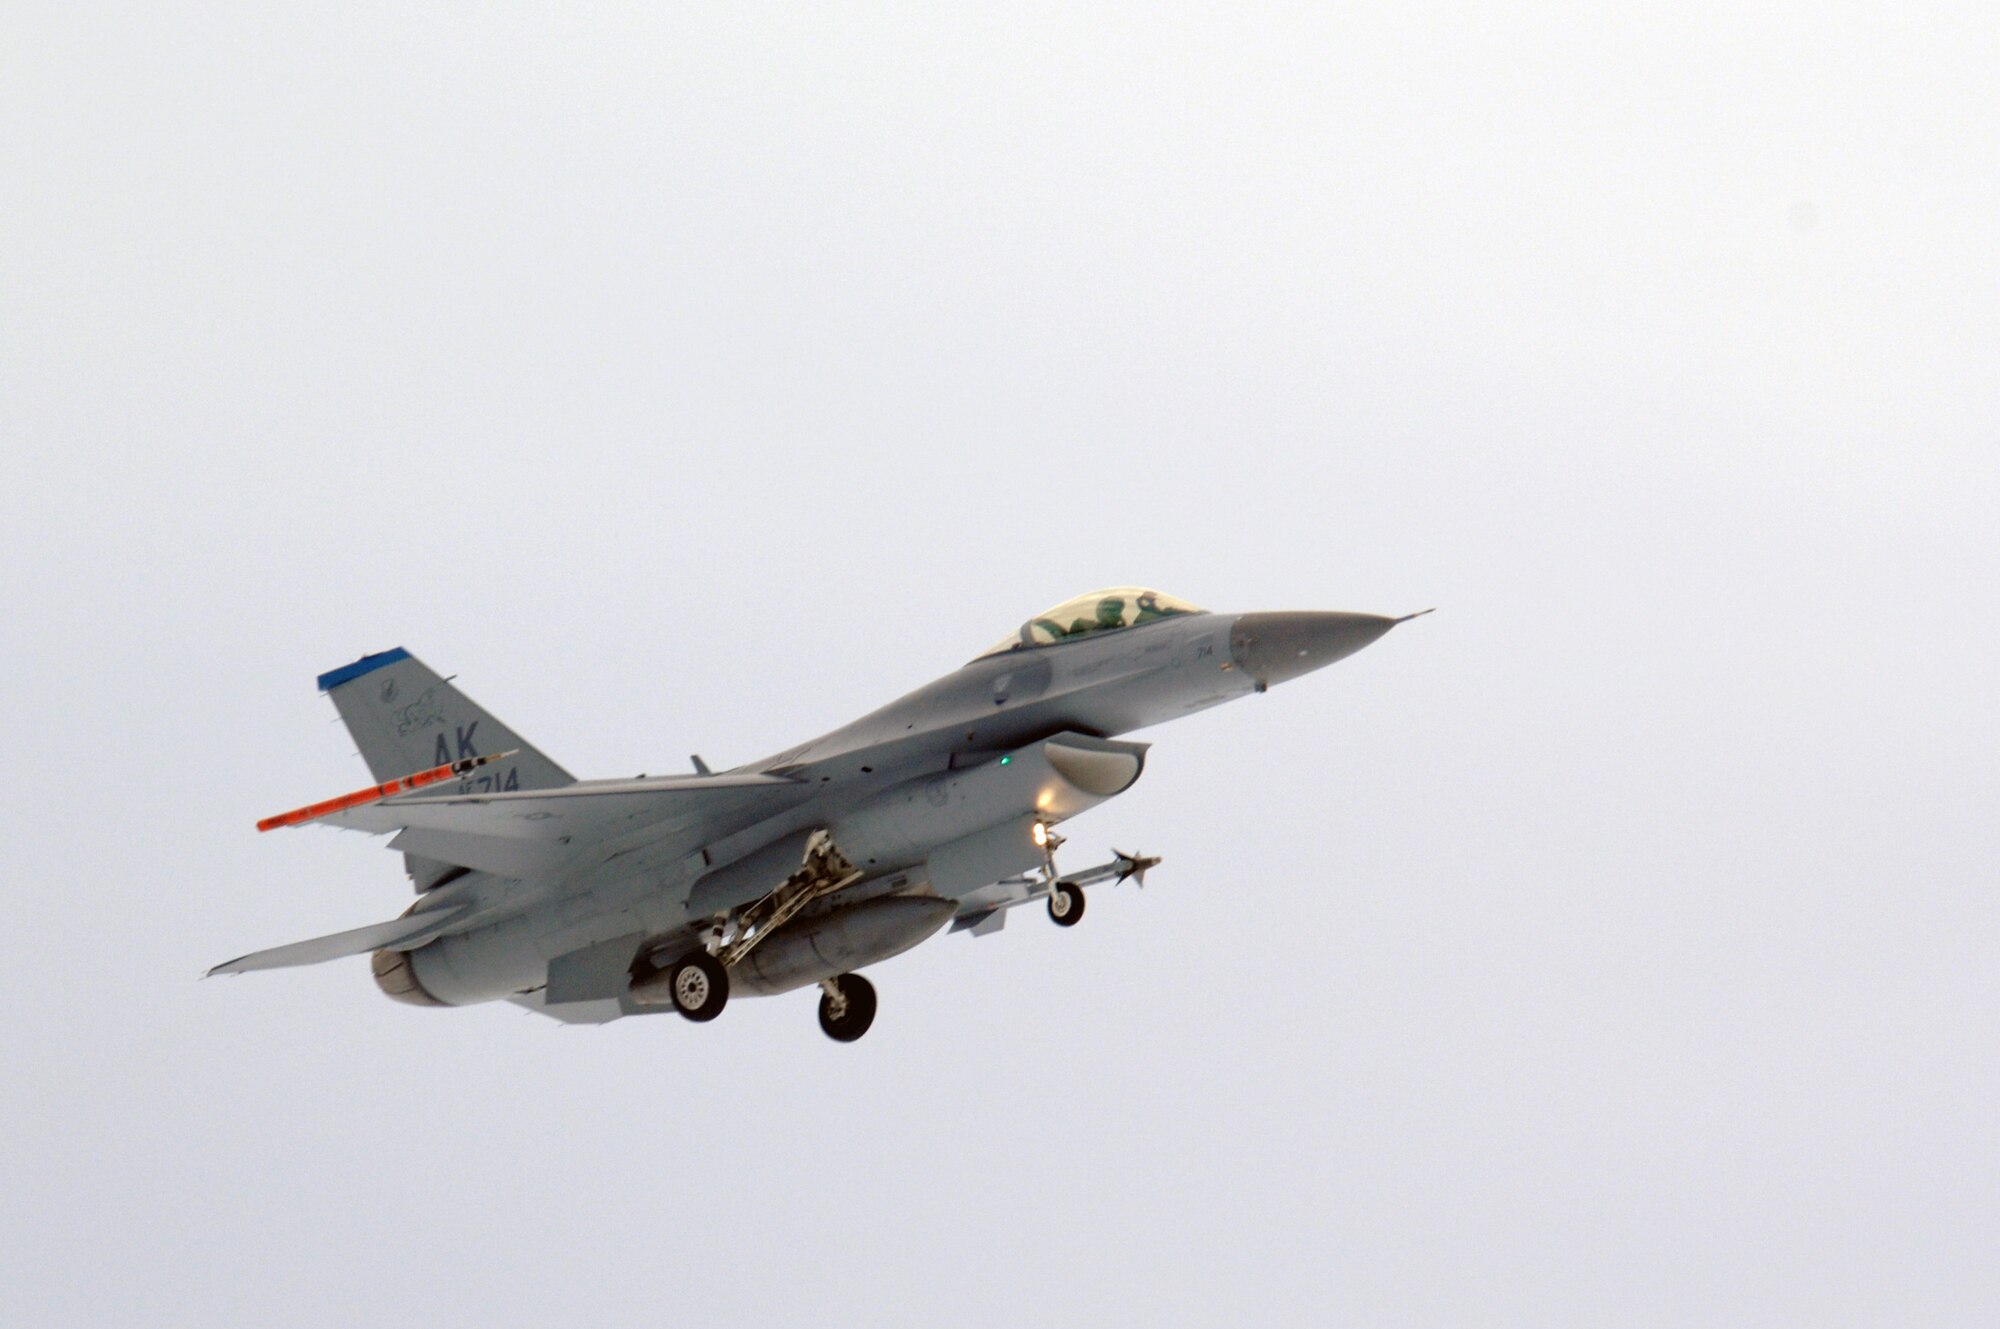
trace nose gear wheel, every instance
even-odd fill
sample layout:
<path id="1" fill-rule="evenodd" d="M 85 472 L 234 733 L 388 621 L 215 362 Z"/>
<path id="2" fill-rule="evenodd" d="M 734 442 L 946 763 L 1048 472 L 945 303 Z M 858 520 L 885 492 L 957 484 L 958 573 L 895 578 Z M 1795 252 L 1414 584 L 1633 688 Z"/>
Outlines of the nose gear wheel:
<path id="1" fill-rule="evenodd" d="M 1059 926 L 1071 927 L 1081 920 L 1085 907 L 1085 897 L 1081 888 L 1067 881 L 1059 882 L 1049 897 L 1047 907 L 1050 918 Z"/>

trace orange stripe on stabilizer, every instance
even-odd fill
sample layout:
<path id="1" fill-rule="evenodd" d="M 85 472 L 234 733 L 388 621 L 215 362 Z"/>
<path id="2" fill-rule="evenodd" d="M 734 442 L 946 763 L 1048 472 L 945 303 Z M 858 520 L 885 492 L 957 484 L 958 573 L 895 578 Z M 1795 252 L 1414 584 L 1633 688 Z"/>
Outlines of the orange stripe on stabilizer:
<path id="1" fill-rule="evenodd" d="M 389 782 L 367 788 L 260 820 L 256 826 L 260 832 L 301 824 L 439 782 L 468 774 L 478 767 L 516 755 L 518 749 L 506 752 L 474 757 L 444 764 Z"/>

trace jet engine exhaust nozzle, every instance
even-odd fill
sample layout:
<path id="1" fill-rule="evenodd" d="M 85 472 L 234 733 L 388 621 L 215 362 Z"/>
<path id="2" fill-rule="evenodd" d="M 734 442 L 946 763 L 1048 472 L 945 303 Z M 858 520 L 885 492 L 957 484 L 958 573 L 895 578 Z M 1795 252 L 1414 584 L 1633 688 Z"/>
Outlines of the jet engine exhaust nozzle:
<path id="1" fill-rule="evenodd" d="M 370 961 L 374 979 L 383 993 L 395 1001 L 418 1006 L 441 1007 L 449 1004 L 439 1000 L 423 987 L 415 972 L 410 953 L 391 950 L 381 950 L 373 953 Z"/>

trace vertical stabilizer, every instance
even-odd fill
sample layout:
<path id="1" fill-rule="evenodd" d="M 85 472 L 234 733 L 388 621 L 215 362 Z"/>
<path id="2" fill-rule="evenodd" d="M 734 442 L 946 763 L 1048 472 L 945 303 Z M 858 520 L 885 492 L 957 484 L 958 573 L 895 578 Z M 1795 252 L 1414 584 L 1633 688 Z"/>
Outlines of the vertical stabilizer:
<path id="1" fill-rule="evenodd" d="M 332 700 L 375 780 L 386 782 L 445 763 L 513 750 L 515 754 L 434 791 L 438 793 L 546 789 L 575 783 L 574 777 L 400 646 L 320 675 L 318 685 Z M 452 867 L 408 854 L 410 872 L 420 890 L 429 888 Z"/>

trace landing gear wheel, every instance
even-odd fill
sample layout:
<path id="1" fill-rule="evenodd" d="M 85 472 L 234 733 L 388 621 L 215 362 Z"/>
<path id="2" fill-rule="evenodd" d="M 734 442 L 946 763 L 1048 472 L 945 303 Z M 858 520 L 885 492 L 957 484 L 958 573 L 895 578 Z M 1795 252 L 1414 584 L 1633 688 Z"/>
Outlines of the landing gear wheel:
<path id="1" fill-rule="evenodd" d="M 669 990 L 674 1006 L 688 1019 L 701 1023 L 712 1020 L 723 1011 L 729 992 L 728 970 L 715 958 L 704 951 L 694 951 L 673 962 L 669 969 Z"/>
<path id="2" fill-rule="evenodd" d="M 877 1009 L 876 991 L 868 980 L 857 974 L 847 974 L 829 981 L 838 992 L 838 1000 L 831 991 L 822 995 L 819 1008 L 819 1022 L 824 1032 L 836 1041 L 851 1042 L 860 1038 L 870 1028 Z"/>
<path id="3" fill-rule="evenodd" d="M 1085 897 L 1080 887 L 1062 882 L 1048 899 L 1048 914 L 1058 926 L 1073 927 L 1082 917 L 1085 909 Z"/>

